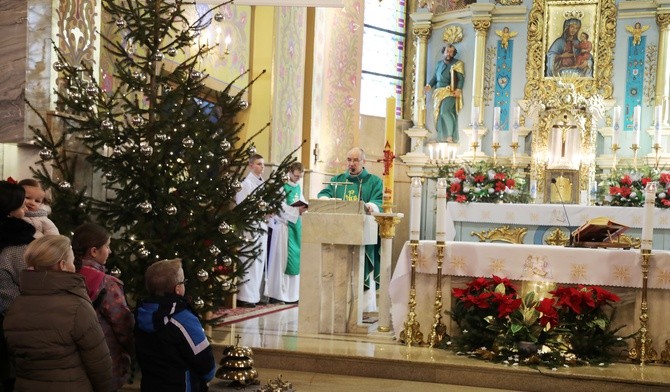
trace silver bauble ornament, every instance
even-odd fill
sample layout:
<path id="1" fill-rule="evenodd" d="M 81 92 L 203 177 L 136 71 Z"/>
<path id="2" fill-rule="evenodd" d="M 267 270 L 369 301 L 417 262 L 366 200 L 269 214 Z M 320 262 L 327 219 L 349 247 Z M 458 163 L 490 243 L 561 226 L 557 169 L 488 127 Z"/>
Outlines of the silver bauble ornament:
<path id="1" fill-rule="evenodd" d="M 242 189 L 242 184 L 237 180 L 235 180 L 231 185 L 235 192 L 240 192 Z"/>
<path id="2" fill-rule="evenodd" d="M 126 23 L 125 19 L 121 17 L 115 20 L 117 21 L 115 22 L 117 27 L 121 28 L 125 27 Z"/>
<path id="3" fill-rule="evenodd" d="M 167 139 L 167 135 L 162 133 L 158 134 L 156 134 L 156 139 L 160 141 L 166 141 Z"/>
<path id="4" fill-rule="evenodd" d="M 112 180 L 114 178 L 114 174 L 111 172 L 107 172 L 106 171 L 105 176 L 108 180 Z"/>
<path id="5" fill-rule="evenodd" d="M 147 249 L 143 247 L 139 249 L 138 254 L 140 257 L 141 258 L 148 258 L 150 254 L 150 251 Z"/>
<path id="6" fill-rule="evenodd" d="M 115 146 L 112 154 L 117 157 L 121 156 L 123 153 L 123 149 L 119 146 Z"/>
<path id="7" fill-rule="evenodd" d="M 202 73 L 198 71 L 192 71 L 190 75 L 191 79 L 198 79 L 202 77 Z"/>
<path id="8" fill-rule="evenodd" d="M 226 256 L 222 258 L 221 261 L 222 264 L 227 267 L 231 266 L 233 261 L 231 257 L 227 256 Z"/>
<path id="9" fill-rule="evenodd" d="M 53 64 L 53 69 L 58 72 L 61 72 L 65 67 L 65 66 L 62 62 L 58 61 Z"/>
<path id="10" fill-rule="evenodd" d="M 155 61 L 162 61 L 164 57 L 163 53 L 161 52 L 156 52 L 152 58 Z"/>
<path id="11" fill-rule="evenodd" d="M 209 275 L 208 272 L 202 269 L 196 273 L 196 275 L 198 280 L 202 282 L 204 282 L 208 279 Z"/>
<path id="12" fill-rule="evenodd" d="M 144 122 L 144 118 L 139 114 L 134 114 L 131 120 L 133 125 L 136 127 L 137 127 L 141 126 Z"/>
<path id="13" fill-rule="evenodd" d="M 265 211 L 267 209 L 268 205 L 268 203 L 262 200 L 258 202 L 258 207 L 261 211 Z"/>
<path id="14" fill-rule="evenodd" d="M 45 147 L 44 148 L 40 150 L 39 155 L 42 160 L 50 160 L 53 158 L 53 154 L 51 150 Z"/>
<path id="15" fill-rule="evenodd" d="M 174 57 L 177 53 L 177 49 L 173 47 L 172 47 L 168 49 L 167 53 L 170 57 Z"/>
<path id="16" fill-rule="evenodd" d="M 255 146 L 251 146 L 248 148 L 248 152 L 251 156 L 252 155 L 256 154 L 257 150 L 256 150 Z"/>
<path id="17" fill-rule="evenodd" d="M 241 110 L 245 110 L 248 109 L 249 105 L 249 103 L 245 100 L 241 100 L 239 106 Z"/>
<path id="18" fill-rule="evenodd" d="M 226 151 L 230 149 L 231 145 L 229 141 L 225 139 L 220 143 L 220 148 L 224 151 Z"/>
<path id="19" fill-rule="evenodd" d="M 214 256 L 217 256 L 221 252 L 219 248 L 215 245 L 211 245 L 209 248 L 209 252 Z"/>
<path id="20" fill-rule="evenodd" d="M 138 204 L 138 209 L 139 207 L 140 211 L 146 214 L 152 211 L 152 204 L 148 201 L 143 201 Z"/>
<path id="21" fill-rule="evenodd" d="M 204 302 L 201 298 L 197 297 L 193 302 L 194 308 L 199 309 L 203 307 L 204 306 Z"/>
<path id="22" fill-rule="evenodd" d="M 113 123 L 112 121 L 108 119 L 104 119 L 101 123 L 102 128 L 106 130 L 109 130 L 113 129 Z"/>
<path id="23" fill-rule="evenodd" d="M 120 269 L 116 267 L 115 267 L 110 270 L 110 274 L 115 277 L 118 278 L 120 277 L 122 273 Z"/>
<path id="24" fill-rule="evenodd" d="M 223 166 L 227 166 L 229 162 L 230 161 L 226 158 L 221 158 L 220 160 L 220 164 Z"/>
<path id="25" fill-rule="evenodd" d="M 177 208 L 175 205 L 171 204 L 170 204 L 166 207 L 165 211 L 168 215 L 172 216 L 177 214 Z"/>
<path id="26" fill-rule="evenodd" d="M 194 141 L 189 135 L 182 140 L 182 145 L 186 148 L 192 148 L 194 145 Z"/>
<path id="27" fill-rule="evenodd" d="M 60 189 L 64 190 L 68 190 L 72 187 L 70 183 L 66 181 L 64 181 L 60 183 L 59 184 Z"/>
<path id="28" fill-rule="evenodd" d="M 147 144 L 142 144 L 140 147 L 140 153 L 147 157 L 151 156 L 153 152 L 153 147 Z"/>
<path id="29" fill-rule="evenodd" d="M 282 176 L 282 180 L 284 183 L 288 183 L 290 180 L 290 178 L 288 174 L 286 173 Z"/>
<path id="30" fill-rule="evenodd" d="M 92 84 L 86 88 L 86 92 L 88 96 L 95 96 L 98 92 L 98 90 L 96 86 Z"/>
<path id="31" fill-rule="evenodd" d="M 140 82 L 144 82 L 146 79 L 146 77 L 144 73 L 140 71 L 134 71 L 132 75 L 134 79 Z"/>
<path id="32" fill-rule="evenodd" d="M 223 21 L 224 17 L 223 13 L 217 12 L 214 16 L 215 21 L 219 22 Z"/>
<path id="33" fill-rule="evenodd" d="M 229 233 L 231 229 L 229 224 L 225 222 L 222 222 L 218 227 L 218 229 L 221 234 L 225 234 Z"/>

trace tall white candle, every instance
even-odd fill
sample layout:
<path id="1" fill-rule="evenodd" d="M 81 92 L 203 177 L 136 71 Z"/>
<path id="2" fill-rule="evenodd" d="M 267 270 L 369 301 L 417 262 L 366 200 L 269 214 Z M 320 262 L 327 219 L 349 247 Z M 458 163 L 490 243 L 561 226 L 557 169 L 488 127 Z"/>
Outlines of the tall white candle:
<path id="1" fill-rule="evenodd" d="M 494 109 L 493 128 L 492 141 L 494 144 L 499 143 L 500 123 L 501 108 L 499 107 L 495 107 Z"/>
<path id="2" fill-rule="evenodd" d="M 422 190 L 421 179 L 418 177 L 412 177 L 410 189 L 410 241 L 418 241 L 420 236 L 421 208 L 421 198 Z"/>
<path id="3" fill-rule="evenodd" d="M 475 106 L 474 107 L 474 103 L 472 107 L 471 118 L 471 123 L 474 129 L 475 126 L 478 125 L 479 115 L 479 107 Z"/>
<path id="4" fill-rule="evenodd" d="M 655 124 L 654 142 L 657 146 L 661 144 L 661 123 L 662 119 L 661 118 L 662 108 L 659 104 L 655 108 L 654 122 Z"/>
<path id="5" fill-rule="evenodd" d="M 641 238 L 641 249 L 646 250 L 651 250 L 653 241 L 654 217 L 654 209 L 657 186 L 655 182 L 648 182 L 644 191 L 645 197 L 643 217 L 643 222 Z"/>
<path id="6" fill-rule="evenodd" d="M 520 107 L 516 106 L 514 110 L 514 121 L 512 125 L 512 129 L 511 136 L 512 138 L 511 143 L 518 143 L 518 129 L 520 125 Z"/>
<path id="7" fill-rule="evenodd" d="M 447 182 L 446 178 L 440 178 L 437 180 L 436 195 L 437 210 L 436 217 L 436 233 L 435 238 L 437 242 L 446 242 L 447 217 L 447 213 L 446 202 L 447 204 L 446 194 Z"/>
<path id="8" fill-rule="evenodd" d="M 621 113 L 621 107 L 619 106 L 614 106 L 613 121 L 612 145 L 618 145 L 619 141 L 620 132 L 621 126 L 620 127 Z"/>
<path id="9" fill-rule="evenodd" d="M 638 106 L 635 106 L 634 111 L 633 119 L 634 129 L 633 140 L 633 144 L 638 145 L 639 145 L 640 141 L 640 131 L 641 127 L 640 122 L 641 112 L 641 108 L 638 104 Z"/>

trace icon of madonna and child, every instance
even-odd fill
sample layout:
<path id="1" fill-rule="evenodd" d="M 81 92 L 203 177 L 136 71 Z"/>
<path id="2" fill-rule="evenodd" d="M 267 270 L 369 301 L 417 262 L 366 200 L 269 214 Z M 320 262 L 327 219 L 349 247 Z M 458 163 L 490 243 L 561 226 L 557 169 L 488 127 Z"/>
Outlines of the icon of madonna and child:
<path id="1" fill-rule="evenodd" d="M 569 18 L 564 21 L 562 35 L 555 39 L 547 51 L 545 77 L 593 77 L 593 54 L 592 56 L 593 45 L 587 32 L 580 32 L 582 25 L 581 20 L 576 18 Z"/>

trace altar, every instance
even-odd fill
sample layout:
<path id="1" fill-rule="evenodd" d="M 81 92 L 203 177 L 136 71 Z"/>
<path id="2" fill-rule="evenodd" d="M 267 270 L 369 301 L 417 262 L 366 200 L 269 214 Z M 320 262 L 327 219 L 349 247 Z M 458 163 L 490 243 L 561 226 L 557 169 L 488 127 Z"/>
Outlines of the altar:
<path id="1" fill-rule="evenodd" d="M 614 326 L 627 325 L 619 332 L 622 336 L 635 332 L 639 327 L 642 276 L 640 267 L 641 259 L 639 250 L 574 248 L 540 245 L 516 245 L 492 243 L 447 242 L 442 272 L 443 312 L 451 309 L 451 287 L 462 287 L 474 277 L 495 275 L 508 278 L 520 286 L 522 282 L 531 282 L 535 285 L 557 284 L 572 285 L 597 285 L 605 287 L 619 296 L 621 300 L 617 305 L 617 317 L 614 321 Z M 665 340 L 670 339 L 670 315 L 665 310 L 670 302 L 670 251 L 654 251 L 650 264 L 648 301 L 649 307 L 649 331 L 655 347 L 660 348 Z M 424 336 L 428 335 L 433 322 L 437 264 L 435 241 L 420 241 L 416 266 L 416 315 Z M 406 243 L 399 257 L 389 288 L 392 303 L 391 316 L 395 335 L 399 335 L 407 318 L 411 272 L 409 243 Z M 451 335 L 456 329 L 447 314 L 443 319 Z"/>
<path id="2" fill-rule="evenodd" d="M 448 202 L 447 207 L 447 239 L 459 241 L 478 241 L 490 231 L 506 226 L 511 230 L 516 229 L 520 232 L 517 238 L 519 243 L 527 244 L 548 245 L 551 238 L 562 238 L 567 241 L 568 233 L 587 221 L 599 217 L 606 217 L 613 221 L 631 227 L 625 234 L 631 238 L 640 237 L 642 225 L 642 207 L 621 207 L 548 204 L 528 204 L 462 203 Z M 654 208 L 654 233 L 653 243 L 655 249 L 670 250 L 670 210 Z M 557 229 L 563 233 L 557 235 Z"/>

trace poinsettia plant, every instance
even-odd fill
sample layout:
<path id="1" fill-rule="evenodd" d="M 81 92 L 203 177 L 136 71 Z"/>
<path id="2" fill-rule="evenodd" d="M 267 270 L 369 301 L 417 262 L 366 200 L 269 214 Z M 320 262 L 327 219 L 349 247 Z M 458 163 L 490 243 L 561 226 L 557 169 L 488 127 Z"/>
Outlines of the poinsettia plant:
<path id="1" fill-rule="evenodd" d="M 600 183 L 598 194 L 599 198 L 596 204 L 602 205 L 642 207 L 644 203 L 644 189 L 648 183 L 654 181 L 658 183 L 656 195 L 655 205 L 660 208 L 670 208 L 670 172 L 659 170 L 649 166 L 644 166 L 639 169 L 618 169 L 614 170 Z"/>
<path id="2" fill-rule="evenodd" d="M 524 189 L 525 179 L 509 168 L 502 166 L 493 166 L 483 161 L 471 166 L 465 165 L 446 165 L 440 168 L 438 176 L 447 178 L 448 185 L 447 192 L 447 198 L 460 203 L 473 202 L 489 202 L 522 203 L 528 202 L 530 198 L 528 192 Z"/>
<path id="3" fill-rule="evenodd" d="M 507 362 L 511 357 L 526 364 L 545 364 L 551 366 L 562 364 L 581 364 L 610 362 L 615 349 L 626 346 L 624 338 L 617 336 L 618 329 L 612 329 L 612 319 L 614 315 L 614 304 L 620 300 L 615 294 L 596 286 L 560 287 L 548 293 L 552 296 L 542 298 L 532 291 L 522 298 L 508 279 L 494 276 L 490 279 L 480 277 L 473 280 L 464 288 L 453 288 L 452 292 L 455 302 L 450 313 L 461 332 L 454 336 L 450 346 L 456 350 L 486 359 Z"/>

